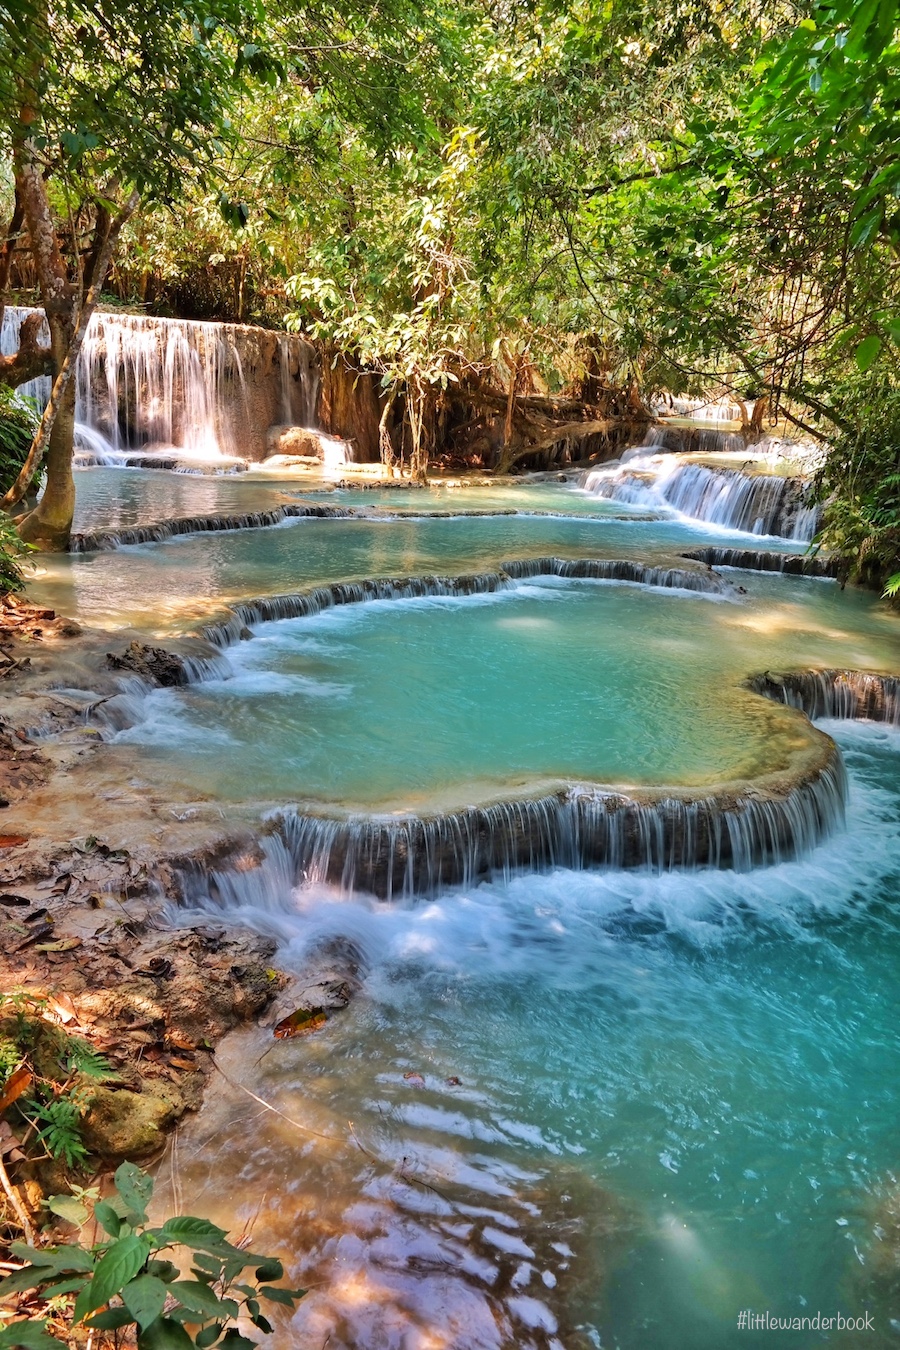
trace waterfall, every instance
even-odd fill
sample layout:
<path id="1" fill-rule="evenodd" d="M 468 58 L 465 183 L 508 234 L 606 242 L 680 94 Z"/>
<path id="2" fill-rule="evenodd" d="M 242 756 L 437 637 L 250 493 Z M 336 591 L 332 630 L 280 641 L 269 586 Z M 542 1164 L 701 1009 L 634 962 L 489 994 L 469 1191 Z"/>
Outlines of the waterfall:
<path id="1" fill-rule="evenodd" d="M 331 883 L 348 893 L 361 889 L 385 898 L 433 896 L 448 886 L 470 885 L 490 876 L 508 877 L 518 870 L 544 871 L 556 868 L 642 868 L 654 871 L 711 867 L 744 871 L 806 854 L 843 822 L 847 787 L 844 766 L 836 746 L 831 745 L 816 770 L 784 790 L 765 793 L 749 786 L 746 795 L 731 791 L 657 796 L 642 801 L 613 790 L 578 785 L 540 798 L 475 807 L 431 817 L 410 815 L 328 818 L 287 809 L 271 818 L 272 837 L 264 841 L 264 853 L 293 884 Z M 182 895 L 189 904 L 203 894 L 251 903 L 272 890 L 266 866 L 243 871 L 189 872 L 182 875 Z"/>
<path id="2" fill-rule="evenodd" d="M 267 511 L 229 515 L 175 518 L 146 525 L 89 533 L 75 533 L 70 537 L 68 551 L 73 553 L 106 552 L 130 545 L 138 545 L 190 534 L 224 532 L 275 526 L 290 518 L 357 518 L 361 513 L 353 508 L 346 508 L 314 503 L 296 503 L 277 507 Z"/>
<path id="3" fill-rule="evenodd" d="M 769 672 L 751 677 L 746 683 L 746 687 L 775 701 L 800 709 L 811 718 L 862 719 L 886 723 L 900 728 L 900 677 L 850 670 L 820 670 L 776 674 Z"/>
<path id="4" fill-rule="evenodd" d="M 714 567 L 720 567 L 826 578 L 834 578 L 839 572 L 838 560 L 826 555 L 811 556 L 774 551 L 754 550 L 710 546 L 682 552 L 681 556 L 686 559 L 702 562 Z"/>
<path id="5" fill-rule="evenodd" d="M 498 571 L 454 576 L 433 576 L 390 578 L 373 578 L 318 587 L 308 592 L 262 597 L 241 602 L 231 607 L 231 617 L 224 622 L 203 627 L 202 636 L 217 647 L 224 648 L 237 643 L 251 626 L 280 620 L 313 616 L 333 607 L 379 600 L 392 600 L 441 596 L 452 597 L 494 593 L 514 585 L 517 580 L 545 576 L 583 578 L 631 583 L 722 596 L 736 594 L 730 584 L 713 572 L 696 569 L 658 568 L 628 560 L 573 560 L 546 558 L 503 561 Z"/>
<path id="6" fill-rule="evenodd" d="M 591 470 L 582 476 L 581 486 L 587 491 L 601 497 L 651 509 L 671 509 L 690 519 L 705 521 L 721 527 L 758 535 L 776 535 L 801 541 L 811 541 L 818 525 L 818 508 L 808 502 L 808 491 L 800 480 L 760 474 L 746 474 L 738 470 L 685 462 L 672 456 L 653 457 L 635 456 L 619 468 Z"/>
<path id="7" fill-rule="evenodd" d="M 130 452 L 157 449 L 177 450 L 187 458 L 204 461 L 245 455 L 241 429 L 255 418 L 241 354 L 242 340 L 249 333 L 257 333 L 277 347 L 282 414 L 313 427 L 319 379 L 315 349 L 298 335 L 266 333 L 219 323 L 169 319 L 123 313 L 96 312 L 91 320 L 76 367 L 76 442 L 84 462 L 123 463 Z M 7 305 L 0 334 L 0 350 L 8 355 L 17 351 L 20 322 L 34 310 Z M 20 393 L 33 397 L 41 408 L 49 396 L 50 380 L 44 377 L 20 388 Z M 49 341 L 46 325 L 40 340 Z"/>

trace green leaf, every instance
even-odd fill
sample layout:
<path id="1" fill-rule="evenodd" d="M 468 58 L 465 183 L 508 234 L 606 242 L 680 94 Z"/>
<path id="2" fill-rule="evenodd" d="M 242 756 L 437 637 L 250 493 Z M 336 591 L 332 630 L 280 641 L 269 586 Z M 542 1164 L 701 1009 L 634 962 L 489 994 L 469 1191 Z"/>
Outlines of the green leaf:
<path id="1" fill-rule="evenodd" d="M 146 1274 L 137 1277 L 128 1283 L 121 1291 L 121 1296 L 126 1307 L 140 1327 L 142 1331 L 160 1316 L 166 1301 L 169 1286 L 153 1276 Z"/>
<path id="2" fill-rule="evenodd" d="M 261 1281 L 268 1282 L 284 1278 L 284 1269 L 281 1261 L 276 1258 L 270 1258 L 263 1261 L 256 1269 L 256 1278 Z"/>
<path id="3" fill-rule="evenodd" d="M 134 1164 L 126 1161 L 121 1164 L 114 1174 L 114 1183 L 119 1194 L 127 1208 L 132 1225 L 146 1221 L 146 1209 L 153 1192 L 153 1179 Z"/>
<path id="4" fill-rule="evenodd" d="M 177 1266 L 169 1260 L 151 1259 L 147 1264 L 145 1273 L 155 1276 L 162 1281 L 167 1283 L 177 1278 L 180 1272 Z"/>
<path id="5" fill-rule="evenodd" d="M 882 341 L 879 336 L 874 334 L 865 338 L 858 346 L 855 354 L 856 364 L 861 372 L 867 371 L 878 357 L 882 346 Z"/>
<path id="6" fill-rule="evenodd" d="M 139 1332 L 137 1340 L 138 1350 L 193 1350 L 193 1343 L 190 1336 L 178 1322 L 171 1318 L 158 1318 L 146 1330 Z"/>
<path id="7" fill-rule="evenodd" d="M 122 1220 L 109 1203 L 99 1199 L 94 1205 L 94 1215 L 103 1230 L 112 1238 L 118 1238 L 122 1225 Z"/>
<path id="8" fill-rule="evenodd" d="M 29 1266 L 22 1270 L 16 1271 L 0 1281 L 0 1301 L 10 1295 L 37 1287 L 60 1272 L 47 1267 L 41 1267 Z"/>
<path id="9" fill-rule="evenodd" d="M 207 1220 L 191 1216 L 178 1216 L 166 1221 L 159 1233 L 161 1245 L 180 1244 L 191 1246 L 196 1242 L 221 1241 L 225 1239 L 226 1232 Z"/>
<path id="10" fill-rule="evenodd" d="M 56 1195 L 49 1197 L 46 1203 L 51 1212 L 62 1218 L 66 1221 L 80 1227 L 89 1219 L 89 1212 L 87 1206 L 73 1195 Z"/>
<path id="11" fill-rule="evenodd" d="M 221 1342 L 222 1347 L 228 1347 L 228 1350 L 256 1350 L 257 1343 L 242 1335 L 234 1328 L 230 1328 L 225 1334 Z"/>
<path id="12" fill-rule="evenodd" d="M 94 1258 L 91 1253 L 75 1244 L 64 1244 L 50 1248 L 36 1249 L 20 1242 L 12 1242 L 9 1250 L 21 1260 L 30 1261 L 35 1267 L 45 1267 L 54 1272 L 91 1272 L 94 1268 Z"/>
<path id="13" fill-rule="evenodd" d="M 139 1273 L 147 1260 L 149 1252 L 146 1238 L 132 1234 L 116 1241 L 101 1258 L 97 1265 L 93 1278 L 85 1288 L 76 1303 L 74 1320 L 77 1321 L 105 1304 Z"/>
<path id="14" fill-rule="evenodd" d="M 90 1328 L 105 1330 L 116 1330 L 133 1323 L 134 1319 L 131 1314 L 126 1308 L 117 1306 L 98 1313 L 89 1319 L 86 1325 Z"/>
<path id="15" fill-rule="evenodd" d="M 82 1290 L 85 1280 L 85 1276 L 81 1275 L 43 1288 L 40 1296 L 46 1300 L 66 1294 Z"/>
<path id="16" fill-rule="evenodd" d="M 208 1350 L 208 1347 L 212 1346 L 221 1334 L 224 1328 L 224 1323 L 214 1323 L 201 1329 L 195 1336 L 195 1343 L 199 1350 Z"/>
<path id="17" fill-rule="evenodd" d="M 306 1290 L 291 1290 L 279 1287 L 267 1286 L 260 1286 L 259 1291 L 260 1295 L 272 1301 L 292 1307 L 296 1301 L 305 1294 Z"/>
<path id="18" fill-rule="evenodd" d="M 207 1285 L 196 1280 L 173 1281 L 167 1286 L 168 1292 L 178 1299 L 185 1308 L 206 1318 L 211 1317 L 219 1318 L 236 1316 L 239 1310 L 237 1302 L 230 1299 L 220 1299 L 216 1292 Z"/>
<path id="19" fill-rule="evenodd" d="M 22 1347 L 22 1350 L 58 1350 L 62 1343 L 46 1332 L 47 1321 L 29 1320 L 13 1324 L 0 1330 L 0 1350 L 11 1350 L 15 1347 Z"/>
<path id="20" fill-rule="evenodd" d="M 855 248 L 863 247 L 870 242 L 877 232 L 880 226 L 883 214 L 883 207 L 879 205 L 858 220 L 851 231 L 850 240 L 851 246 Z"/>

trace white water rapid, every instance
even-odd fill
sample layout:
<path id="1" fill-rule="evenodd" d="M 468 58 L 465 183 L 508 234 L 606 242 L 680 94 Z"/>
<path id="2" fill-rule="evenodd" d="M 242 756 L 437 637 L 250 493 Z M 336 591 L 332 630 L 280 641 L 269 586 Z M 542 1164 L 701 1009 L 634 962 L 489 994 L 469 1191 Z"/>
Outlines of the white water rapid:
<path id="1" fill-rule="evenodd" d="M 762 473 L 745 473 L 741 469 L 689 462 L 675 454 L 638 453 L 624 455 L 622 463 L 590 471 L 582 478 L 581 487 L 596 496 L 652 510 L 676 511 L 679 515 L 728 529 L 759 535 L 775 535 L 800 541 L 812 541 L 818 522 L 818 508 L 810 503 L 801 480 Z"/>

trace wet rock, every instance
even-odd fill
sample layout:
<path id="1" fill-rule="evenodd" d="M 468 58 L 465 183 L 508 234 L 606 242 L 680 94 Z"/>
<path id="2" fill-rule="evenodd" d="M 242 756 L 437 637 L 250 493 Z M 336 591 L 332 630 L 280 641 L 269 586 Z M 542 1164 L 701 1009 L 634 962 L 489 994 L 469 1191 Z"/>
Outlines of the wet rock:
<path id="1" fill-rule="evenodd" d="M 163 1133 L 183 1113 L 184 1104 L 176 1094 L 156 1095 L 149 1092 L 136 1093 L 129 1090 L 116 1090 L 100 1087 L 96 1091 L 82 1126 L 82 1133 L 85 1144 L 92 1153 L 106 1160 L 118 1158 L 140 1159 L 157 1151 L 162 1143 Z"/>
<path id="2" fill-rule="evenodd" d="M 187 673 L 184 661 L 178 656 L 164 649 L 133 641 L 122 655 L 107 653 L 107 663 L 111 669 L 131 672 L 152 683 L 164 687 L 184 686 L 188 681 Z"/>

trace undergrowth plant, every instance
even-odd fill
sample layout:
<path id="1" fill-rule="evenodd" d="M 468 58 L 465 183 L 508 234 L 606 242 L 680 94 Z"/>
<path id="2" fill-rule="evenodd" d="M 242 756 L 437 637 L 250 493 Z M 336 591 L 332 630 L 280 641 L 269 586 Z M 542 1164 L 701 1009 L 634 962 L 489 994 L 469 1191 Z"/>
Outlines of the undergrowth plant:
<path id="1" fill-rule="evenodd" d="M 821 475 L 820 489 L 826 500 L 822 544 L 840 557 L 852 578 L 881 586 L 888 597 L 900 594 L 900 388 L 889 376 L 869 374 L 846 380 L 836 391 L 835 404 L 844 417 L 847 428 L 834 440 Z"/>
<path id="2" fill-rule="evenodd" d="M 18 476 L 26 460 L 39 420 L 37 412 L 32 403 L 4 385 L 0 385 L 0 495 L 6 492 Z"/>
<path id="3" fill-rule="evenodd" d="M 248 1251 L 228 1241 L 226 1231 L 206 1219 L 183 1215 L 167 1219 L 160 1227 L 149 1224 L 147 1209 L 153 1190 L 153 1179 L 127 1161 L 114 1174 L 114 1194 L 101 1200 L 95 1190 L 51 1198 L 47 1203 L 53 1213 L 84 1229 L 92 1219 L 105 1236 L 95 1241 L 83 1240 L 42 1248 L 12 1242 L 11 1253 L 26 1265 L 0 1282 L 0 1302 L 14 1294 L 44 1301 L 47 1313 L 63 1314 L 59 1320 L 108 1336 L 114 1345 L 136 1342 L 138 1350 L 208 1350 L 215 1345 L 232 1350 L 253 1350 L 259 1342 L 243 1332 L 250 1327 L 266 1335 L 274 1329 L 261 1310 L 264 1301 L 293 1308 L 306 1291 L 275 1285 L 285 1275 L 280 1260 Z M 54 1334 L 50 1315 L 30 1316 L 0 1328 L 0 1350 L 55 1350 L 66 1341 Z M 187 1279 L 170 1255 L 186 1249 L 191 1260 Z"/>
<path id="4" fill-rule="evenodd" d="M 90 1106 L 95 1085 L 118 1078 L 110 1063 L 86 1041 L 47 1020 L 45 1001 L 17 990 L 0 997 L 0 1113 L 14 1116 L 22 1146 L 32 1158 L 46 1156 L 62 1161 L 70 1168 L 77 1168 L 88 1156 L 81 1134 L 81 1120 Z"/>

